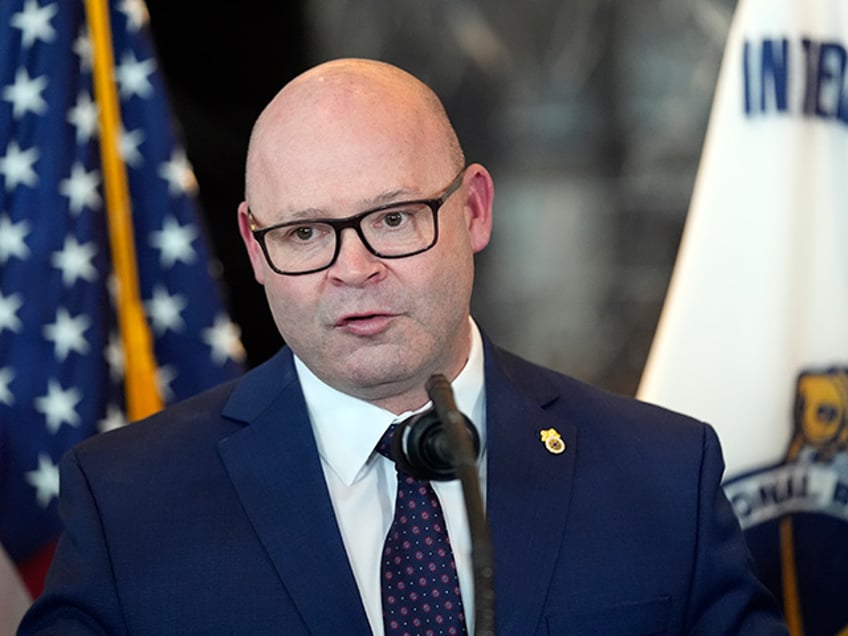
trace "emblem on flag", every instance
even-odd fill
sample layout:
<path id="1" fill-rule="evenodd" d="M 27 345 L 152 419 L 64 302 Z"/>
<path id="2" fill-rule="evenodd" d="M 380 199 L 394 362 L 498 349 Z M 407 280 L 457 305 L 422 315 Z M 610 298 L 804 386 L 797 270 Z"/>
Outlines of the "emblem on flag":
<path id="1" fill-rule="evenodd" d="M 848 574 L 843 565 L 848 558 L 848 368 L 830 368 L 823 370 L 805 370 L 799 374 L 796 386 L 794 417 L 794 433 L 784 460 L 776 465 L 750 472 L 725 482 L 725 490 L 734 507 L 757 563 L 762 580 L 783 603 L 788 623 L 802 625 L 806 633 L 837 634 L 848 625 L 848 610 L 840 596 L 848 584 Z"/>

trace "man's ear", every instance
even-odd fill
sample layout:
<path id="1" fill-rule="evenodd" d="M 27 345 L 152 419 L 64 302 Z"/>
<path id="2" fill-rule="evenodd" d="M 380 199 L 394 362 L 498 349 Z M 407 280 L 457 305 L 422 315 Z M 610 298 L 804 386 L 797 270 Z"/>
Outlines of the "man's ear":
<path id="1" fill-rule="evenodd" d="M 472 250 L 476 253 L 484 249 L 489 243 L 492 227 L 492 212 L 494 189 L 492 177 L 482 164 L 474 164 L 468 165 L 465 175 L 466 189 L 465 214 Z"/>
<path id="2" fill-rule="evenodd" d="M 260 284 L 264 284 L 265 271 L 265 261 L 261 246 L 259 244 L 253 236 L 250 227 L 250 222 L 248 214 L 248 207 L 246 201 L 242 201 L 238 208 L 238 223 L 240 235 L 249 256 L 256 281 Z"/>

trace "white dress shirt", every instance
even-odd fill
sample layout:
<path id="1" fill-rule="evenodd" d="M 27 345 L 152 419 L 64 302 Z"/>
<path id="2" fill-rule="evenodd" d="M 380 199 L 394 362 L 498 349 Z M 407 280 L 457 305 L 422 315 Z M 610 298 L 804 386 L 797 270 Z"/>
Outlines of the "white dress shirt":
<path id="1" fill-rule="evenodd" d="M 295 364 L 304 394 L 332 503 L 348 557 L 373 633 L 378 636 L 384 635 L 380 579 L 381 556 L 383 544 L 393 517 L 397 482 L 394 463 L 373 451 L 390 423 L 403 421 L 413 413 L 395 414 L 364 401 L 340 392 L 322 382 L 295 355 Z M 471 541 L 460 480 L 432 483 L 442 506 L 455 558 L 468 630 L 473 634 L 474 622 L 473 573 L 471 558 Z M 471 419 L 478 431 L 482 450 L 480 460 L 481 493 L 485 493 L 485 405 L 483 352 L 481 336 L 475 323 L 471 319 L 472 342 L 467 364 L 452 383 L 457 408 Z"/>

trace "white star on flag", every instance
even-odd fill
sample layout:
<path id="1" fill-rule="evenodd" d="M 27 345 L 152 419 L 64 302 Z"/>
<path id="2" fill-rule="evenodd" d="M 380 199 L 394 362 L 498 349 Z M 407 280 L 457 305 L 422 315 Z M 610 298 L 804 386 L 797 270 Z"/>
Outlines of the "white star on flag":
<path id="1" fill-rule="evenodd" d="M 124 426 L 128 423 L 125 415 L 120 408 L 113 404 L 109 404 L 107 407 L 106 416 L 98 422 L 98 432 L 107 432 Z"/>
<path id="2" fill-rule="evenodd" d="M 23 11 L 13 14 L 10 20 L 12 26 L 22 31 L 22 43 L 25 48 L 30 48 L 38 39 L 48 44 L 55 39 L 56 33 L 50 22 L 59 10 L 55 4 L 49 4 L 40 8 L 36 0 L 26 0 Z"/>
<path id="3" fill-rule="evenodd" d="M 133 52 L 129 51 L 122 55 L 120 64 L 116 69 L 116 74 L 120 90 L 120 96 L 125 99 L 134 95 L 144 98 L 149 97 L 153 92 L 153 86 L 148 78 L 156 69 L 156 65 L 153 59 L 139 61 Z"/>
<path id="4" fill-rule="evenodd" d="M 127 131 L 122 129 L 120 134 L 119 147 L 120 153 L 125 162 L 132 168 L 139 168 L 144 162 L 144 158 L 139 149 L 140 146 L 145 139 L 145 135 L 143 129 L 136 129 L 132 131 Z"/>
<path id="5" fill-rule="evenodd" d="M 80 30 L 79 34 L 73 44 L 72 49 L 75 54 L 80 58 L 80 65 L 82 70 L 89 71 L 92 69 L 93 52 L 87 27 L 83 26 Z"/>
<path id="6" fill-rule="evenodd" d="M 158 336 L 169 330 L 176 332 L 181 331 L 185 325 L 180 312 L 189 304 L 184 296 L 179 294 L 170 295 L 164 285 L 156 285 L 153 290 L 153 297 L 144 304 L 154 329 Z"/>
<path id="7" fill-rule="evenodd" d="M 86 142 L 93 138 L 97 133 L 98 121 L 98 108 L 96 103 L 92 101 L 91 97 L 87 91 L 81 91 L 78 95 L 76 103 L 68 112 L 67 121 L 75 127 L 76 131 L 76 141 L 78 145 Z"/>
<path id="8" fill-rule="evenodd" d="M 30 231 L 29 223 L 26 220 L 22 220 L 17 223 L 13 223 L 8 215 L 4 215 L 0 217 L 0 265 L 4 264 L 13 256 L 23 260 L 29 256 L 30 251 L 24 240 Z"/>
<path id="9" fill-rule="evenodd" d="M 172 215 L 164 218 L 162 230 L 151 232 L 149 241 L 150 245 L 160 250 L 160 262 L 163 268 L 170 268 L 178 261 L 185 263 L 192 263 L 196 256 L 192 243 L 198 235 L 198 229 L 192 224 L 181 225 Z"/>
<path id="10" fill-rule="evenodd" d="M 82 400 L 82 393 L 75 387 L 65 390 L 57 380 L 51 378 L 48 382 L 48 391 L 46 395 L 35 398 L 34 402 L 36 410 L 45 416 L 47 428 L 51 434 L 55 434 L 63 423 L 76 427 L 80 425 L 80 418 L 75 409 L 76 405 Z"/>
<path id="11" fill-rule="evenodd" d="M 12 406 L 14 403 L 14 395 L 10 389 L 10 385 L 15 376 L 14 370 L 10 367 L 0 368 L 0 401 L 8 406 Z"/>
<path id="12" fill-rule="evenodd" d="M 54 464 L 46 454 L 39 453 L 38 458 L 38 469 L 26 472 L 26 481 L 36 489 L 36 498 L 40 506 L 44 508 L 48 506 L 52 499 L 58 496 L 60 484 L 58 466 Z"/>
<path id="13" fill-rule="evenodd" d="M 169 192 L 174 195 L 180 195 L 186 193 L 195 192 L 197 189 L 197 182 L 191 166 L 184 151 L 180 149 L 175 149 L 169 161 L 161 164 L 159 174 L 169 183 Z"/>
<path id="14" fill-rule="evenodd" d="M 90 242 L 80 245 L 74 236 L 68 235 L 65 240 L 63 250 L 52 253 L 51 264 L 62 271 L 63 284 L 67 287 L 71 286 L 79 279 L 91 282 L 97 279 L 97 271 L 91 261 L 97 252 L 96 243 Z"/>
<path id="15" fill-rule="evenodd" d="M 68 197 L 70 211 L 74 214 L 78 214 L 86 207 L 93 209 L 99 208 L 102 202 L 97 188 L 100 182 L 99 174 L 97 170 L 86 172 L 85 168 L 80 162 L 75 162 L 72 167 L 70 177 L 59 182 L 59 193 Z"/>
<path id="16" fill-rule="evenodd" d="M 5 188 L 8 193 L 21 184 L 33 187 L 38 181 L 38 177 L 33 167 L 39 156 L 37 148 L 33 147 L 22 151 L 16 140 L 11 140 L 7 147 L 6 154 L 0 160 L 0 174 L 5 175 Z"/>
<path id="17" fill-rule="evenodd" d="M 117 9 L 126 15 L 128 31 L 137 32 L 149 22 L 149 14 L 146 6 L 144 2 L 140 0 L 122 0 Z"/>
<path id="18" fill-rule="evenodd" d="M 3 91 L 3 99 L 13 104 L 13 118 L 17 120 L 22 118 L 27 112 L 32 112 L 38 115 L 45 113 L 48 105 L 40 93 L 47 87 L 48 81 L 46 76 L 31 78 L 24 67 L 17 69 L 14 83 L 5 87 Z"/>
<path id="19" fill-rule="evenodd" d="M 177 376 L 177 372 L 172 365 L 165 365 L 157 368 L 155 378 L 157 388 L 164 400 L 172 400 L 174 397 L 174 392 L 170 385 Z"/>
<path id="20" fill-rule="evenodd" d="M 104 350 L 104 356 L 107 362 L 111 379 L 116 382 L 120 381 L 123 378 L 125 370 L 125 357 L 123 347 L 120 338 L 117 333 L 110 333 L 108 344 Z"/>
<path id="21" fill-rule="evenodd" d="M 228 359 L 239 361 L 244 359 L 245 353 L 240 340 L 240 330 L 227 316 L 219 314 L 216 318 L 213 327 L 203 330 L 203 339 L 211 348 L 211 359 L 218 365 L 222 364 Z"/>
<path id="22" fill-rule="evenodd" d="M 73 318 L 63 306 L 57 309 L 56 319 L 54 323 L 45 325 L 43 332 L 46 339 L 54 342 L 54 349 L 55 355 L 60 361 L 64 361 L 72 350 L 82 355 L 88 351 L 89 345 L 83 335 L 90 325 L 90 321 L 83 313 Z"/>
<path id="23" fill-rule="evenodd" d="M 5 328 L 11 332 L 18 332 L 22 329 L 22 324 L 16 312 L 23 306 L 23 302 L 21 298 L 20 294 L 12 294 L 6 297 L 0 289 L 0 334 Z"/>

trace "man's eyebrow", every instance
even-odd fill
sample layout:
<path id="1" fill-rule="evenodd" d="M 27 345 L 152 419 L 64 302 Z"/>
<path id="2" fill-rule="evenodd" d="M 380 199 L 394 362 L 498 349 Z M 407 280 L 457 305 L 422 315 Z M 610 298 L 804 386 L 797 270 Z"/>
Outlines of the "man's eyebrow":
<path id="1" fill-rule="evenodd" d="M 366 211 L 375 208 L 396 203 L 401 203 L 408 201 L 418 200 L 422 198 L 420 194 L 411 191 L 403 188 L 400 188 L 374 196 L 372 198 L 361 200 L 358 212 Z"/>
<path id="2" fill-rule="evenodd" d="M 371 198 L 363 200 L 356 210 L 351 212 L 350 216 L 378 207 L 394 203 L 420 199 L 421 195 L 412 192 L 402 188 L 386 192 Z M 318 220 L 331 218 L 335 218 L 330 211 L 320 208 L 306 208 L 298 210 L 283 212 L 279 212 L 276 216 L 281 220 L 276 222 L 285 222 L 301 220 Z"/>
<path id="3" fill-rule="evenodd" d="M 396 202 L 402 202 L 406 200 L 414 200 L 421 197 L 403 188 L 384 193 L 364 202 L 366 206 L 364 209 L 366 209 Z"/>
<path id="4" fill-rule="evenodd" d="M 307 208 L 289 212 L 278 212 L 277 217 L 283 222 L 298 220 L 303 220 L 327 218 L 327 211 L 317 208 Z"/>

